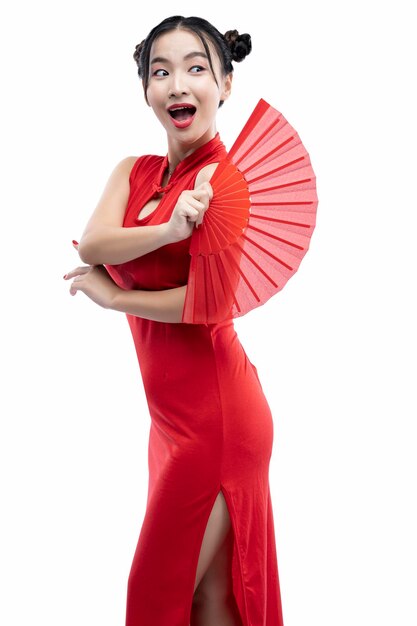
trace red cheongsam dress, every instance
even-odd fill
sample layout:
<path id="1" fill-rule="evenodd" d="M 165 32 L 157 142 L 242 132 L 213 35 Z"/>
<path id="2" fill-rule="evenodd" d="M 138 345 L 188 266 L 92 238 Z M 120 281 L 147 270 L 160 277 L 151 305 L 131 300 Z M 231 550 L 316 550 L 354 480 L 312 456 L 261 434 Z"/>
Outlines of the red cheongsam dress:
<path id="1" fill-rule="evenodd" d="M 149 475 L 147 505 L 127 584 L 126 626 L 189 626 L 198 558 L 207 522 L 218 493 L 222 491 L 229 511 L 234 537 L 232 568 L 233 590 L 244 626 L 283 626 L 273 515 L 269 484 L 269 466 L 273 443 L 273 419 L 255 367 L 249 359 L 236 333 L 232 319 L 212 324 L 165 323 L 126 314 L 134 342 L 150 415 L 148 454 Z M 227 152 L 218 134 L 180 162 L 166 187 L 160 187 L 168 162 L 168 156 L 144 155 L 136 160 L 130 174 L 130 194 L 123 223 L 126 228 L 159 224 L 168 221 L 181 191 L 193 188 L 200 168 L 223 159 Z M 166 245 L 129 262 L 105 266 L 114 281 L 123 289 L 162 290 L 186 285 L 190 263 L 190 238 Z M 164 193 L 160 203 L 152 213 L 139 220 L 140 209 L 157 193 Z"/>

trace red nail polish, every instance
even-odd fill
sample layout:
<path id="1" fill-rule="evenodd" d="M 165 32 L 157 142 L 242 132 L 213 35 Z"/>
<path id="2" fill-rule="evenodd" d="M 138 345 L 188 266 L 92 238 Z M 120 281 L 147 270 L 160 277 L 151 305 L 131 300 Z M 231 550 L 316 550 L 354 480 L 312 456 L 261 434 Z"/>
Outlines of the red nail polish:
<path id="1" fill-rule="evenodd" d="M 74 240 L 72 240 L 72 242 L 74 245 L 78 245 L 78 242 Z"/>
<path id="2" fill-rule="evenodd" d="M 67 276 L 67 275 L 66 273 L 63 277 L 65 280 Z"/>

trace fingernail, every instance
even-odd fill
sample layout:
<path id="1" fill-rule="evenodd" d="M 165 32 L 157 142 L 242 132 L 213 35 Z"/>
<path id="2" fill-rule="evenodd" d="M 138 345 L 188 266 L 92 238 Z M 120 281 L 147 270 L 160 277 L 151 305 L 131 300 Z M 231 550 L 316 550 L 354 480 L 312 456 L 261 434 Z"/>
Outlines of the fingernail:
<path id="1" fill-rule="evenodd" d="M 78 242 L 76 240 L 72 240 L 72 242 L 74 245 L 78 245 Z"/>
<path id="2" fill-rule="evenodd" d="M 66 273 L 63 277 L 65 280 L 67 276 L 67 275 Z"/>

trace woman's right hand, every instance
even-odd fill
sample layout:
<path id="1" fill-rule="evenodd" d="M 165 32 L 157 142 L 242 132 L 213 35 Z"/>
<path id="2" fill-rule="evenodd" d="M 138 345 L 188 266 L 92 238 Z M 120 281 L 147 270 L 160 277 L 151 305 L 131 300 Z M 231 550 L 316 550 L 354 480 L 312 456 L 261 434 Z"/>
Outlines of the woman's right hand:
<path id="1" fill-rule="evenodd" d="M 191 236 L 194 226 L 198 228 L 202 221 L 205 213 L 213 196 L 213 190 L 209 182 L 205 181 L 195 189 L 182 191 L 174 208 L 167 226 L 169 239 L 174 242 L 183 240 Z"/>

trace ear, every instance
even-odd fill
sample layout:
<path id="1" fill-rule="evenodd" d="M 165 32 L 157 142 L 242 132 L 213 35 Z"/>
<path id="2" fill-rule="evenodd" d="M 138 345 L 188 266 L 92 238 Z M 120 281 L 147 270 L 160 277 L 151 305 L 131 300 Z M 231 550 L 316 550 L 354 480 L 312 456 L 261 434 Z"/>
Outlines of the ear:
<path id="1" fill-rule="evenodd" d="M 231 71 L 223 80 L 223 87 L 220 99 L 224 101 L 225 100 L 230 96 L 232 88 L 233 73 Z"/>
<path id="2" fill-rule="evenodd" d="M 143 79 L 142 80 L 142 85 L 143 93 L 145 101 L 148 106 L 151 106 L 148 101 L 146 92 L 145 91 L 145 83 Z"/>

